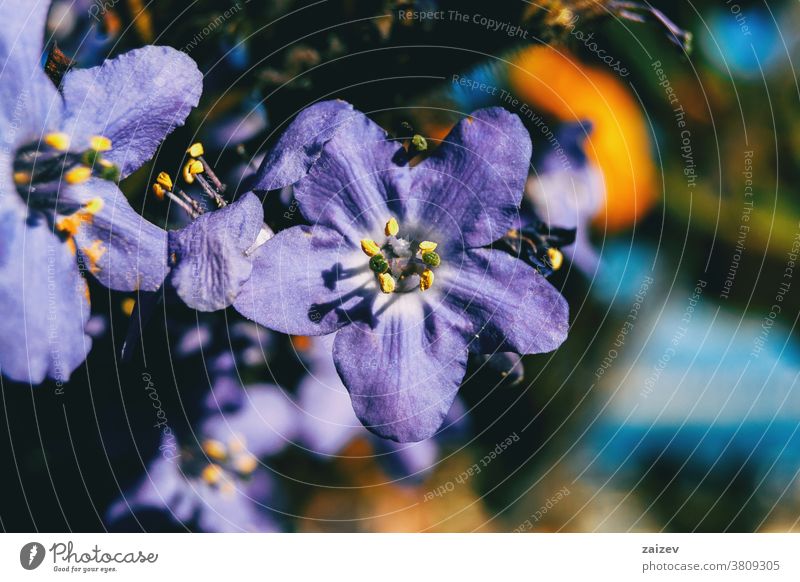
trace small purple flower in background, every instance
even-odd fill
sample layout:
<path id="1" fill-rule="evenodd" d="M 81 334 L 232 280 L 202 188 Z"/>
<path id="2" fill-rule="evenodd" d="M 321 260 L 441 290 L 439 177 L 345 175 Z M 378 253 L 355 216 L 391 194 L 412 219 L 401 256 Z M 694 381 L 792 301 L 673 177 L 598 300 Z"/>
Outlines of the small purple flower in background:
<path id="1" fill-rule="evenodd" d="M 588 276 L 593 276 L 600 260 L 590 240 L 591 221 L 603 205 L 605 194 L 602 173 L 590 164 L 584 150 L 584 143 L 591 129 L 587 124 L 566 124 L 557 131 L 559 149 L 551 148 L 538 158 L 536 173 L 531 174 L 525 188 L 526 196 L 531 203 L 536 216 L 549 225 L 567 229 L 575 229 L 575 243 L 564 249 L 564 256 Z"/>
<path id="2" fill-rule="evenodd" d="M 499 108 L 479 110 L 460 122 L 431 155 L 412 167 L 401 144 L 388 138 L 385 131 L 361 113 L 340 108 L 332 115 L 319 104 L 304 112 L 304 124 L 329 140 L 309 145 L 304 156 L 290 155 L 284 165 L 273 166 L 270 172 L 298 180 L 293 189 L 300 212 L 312 225 L 287 228 L 255 252 L 254 271 L 233 305 L 241 314 L 267 327 L 295 335 L 323 335 L 336 332 L 333 349 L 334 361 L 361 423 L 380 436 L 402 442 L 426 440 L 437 432 L 451 407 L 466 370 L 468 351 L 487 353 L 502 351 L 529 354 L 554 351 L 567 336 L 568 308 L 565 299 L 535 269 L 505 252 L 484 248 L 505 235 L 517 219 L 531 155 L 531 139 L 517 116 Z M 274 151 L 266 161 L 278 159 L 282 152 Z"/>
<path id="3" fill-rule="evenodd" d="M 0 8 L 0 110 L 0 124 L 5 139 L 0 151 L 0 297 L 4 315 L 0 320 L 0 371 L 13 380 L 38 383 L 49 377 L 64 382 L 84 359 L 92 343 L 84 331 L 89 315 L 88 288 L 82 272 L 88 269 L 104 286 L 125 291 L 158 289 L 165 275 L 167 234 L 135 213 L 115 183 L 137 169 L 152 156 L 162 139 L 183 121 L 198 102 L 203 78 L 192 59 L 172 48 L 149 46 L 125 54 L 90 70 L 70 69 L 57 89 L 41 67 L 44 31 L 49 1 L 4 2 Z"/>
<path id="4" fill-rule="evenodd" d="M 274 532 L 282 529 L 274 513 L 279 494 L 275 479 L 263 460 L 280 453 L 295 435 L 294 405 L 277 387 L 269 385 L 253 385 L 244 390 L 241 405 L 235 411 L 211 413 L 201 424 L 197 433 L 197 441 L 192 446 L 162 447 L 165 453 L 151 462 L 142 481 L 131 491 L 111 505 L 105 519 L 113 527 L 123 529 L 142 529 L 147 526 L 141 521 L 151 513 L 162 514 L 174 523 L 189 529 L 207 532 Z"/>
<path id="5" fill-rule="evenodd" d="M 433 438 L 413 443 L 399 443 L 377 437 L 365 429 L 355 414 L 347 391 L 337 373 L 333 358 L 333 336 L 312 338 L 311 347 L 303 355 L 309 366 L 308 373 L 298 386 L 297 401 L 299 412 L 298 445 L 321 457 L 336 457 L 353 440 L 360 437 L 370 437 L 377 459 L 393 478 L 419 481 L 432 471 L 438 460 L 442 441 L 463 431 L 466 423 L 466 413 L 458 400 L 450 410 L 445 428 Z"/>

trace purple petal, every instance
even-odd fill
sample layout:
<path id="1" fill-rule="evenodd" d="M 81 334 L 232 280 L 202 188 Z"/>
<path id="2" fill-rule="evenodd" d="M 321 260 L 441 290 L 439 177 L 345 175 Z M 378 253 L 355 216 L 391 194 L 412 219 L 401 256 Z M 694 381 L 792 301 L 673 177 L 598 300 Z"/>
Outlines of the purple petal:
<path id="1" fill-rule="evenodd" d="M 332 228 L 356 241 L 367 236 L 379 238 L 388 219 L 393 216 L 399 220 L 404 219 L 405 211 L 402 202 L 407 196 L 410 180 L 409 168 L 396 162 L 397 156 L 406 153 L 398 142 L 390 140 L 384 130 L 360 112 L 353 112 L 347 123 L 342 125 L 326 145 L 310 173 L 294 186 L 294 193 L 304 217 L 311 223 Z"/>
<path id="2" fill-rule="evenodd" d="M 489 244 L 502 237 L 511 226 L 518 213 L 531 158 L 531 139 L 519 117 L 501 108 L 490 108 L 476 111 L 469 117 L 459 122 L 433 154 L 413 169 L 412 199 L 408 201 L 409 213 L 419 223 L 445 234 L 459 247 L 479 247 Z"/>
<path id="3" fill-rule="evenodd" d="M 170 47 L 158 46 L 147 46 L 126 53 L 91 69 L 73 69 L 63 78 L 62 91 L 66 105 L 67 122 L 65 131 L 72 133 L 74 143 L 83 144 L 91 135 L 103 135 L 112 140 L 112 149 L 104 156 L 119 165 L 123 178 L 137 169 L 152 157 L 161 141 L 174 129 L 183 124 L 191 109 L 198 104 L 202 88 L 202 76 L 194 61 L 185 54 Z"/>
<path id="4" fill-rule="evenodd" d="M 235 488 L 230 492 L 217 487 L 210 487 L 201 482 L 196 485 L 199 498 L 198 526 L 202 532 L 221 533 L 254 532 L 269 533 L 279 532 L 280 528 L 271 517 L 268 508 L 262 504 L 269 501 L 274 486 L 269 475 L 263 472 L 259 472 L 251 477 L 251 482 L 245 485 L 237 479 L 231 483 Z"/>
<path id="5" fill-rule="evenodd" d="M 74 238 L 87 270 L 104 286 L 121 291 L 154 291 L 160 288 L 167 271 L 167 233 L 146 220 L 132 209 L 128 201 L 114 182 L 94 178 L 85 183 L 69 188 L 62 201 L 70 199 L 83 203 L 93 198 L 101 198 L 103 207 L 93 215 L 86 215 L 87 220 L 80 220 Z"/>
<path id="6" fill-rule="evenodd" d="M 66 382 L 74 369 L 84 361 L 91 346 L 91 340 L 84 330 L 90 314 L 87 285 L 77 268 L 75 257 L 66 244 L 53 234 L 44 218 L 32 216 L 26 220 L 17 213 L 9 212 L 0 216 L 0 304 L 0 373 L 13 380 L 38 384 L 47 376 L 59 382 Z"/>
<path id="7" fill-rule="evenodd" d="M 324 227 L 296 226 L 280 232 L 255 252 L 252 273 L 233 305 L 242 315 L 273 330 L 296 335 L 322 335 L 333 332 L 367 310 L 374 295 L 374 279 L 359 249 L 336 232 Z"/>
<path id="8" fill-rule="evenodd" d="M 336 455 L 354 438 L 360 433 L 367 434 L 354 412 L 348 392 L 342 383 L 335 368 L 332 352 L 333 337 L 327 336 L 314 339 L 311 356 L 312 366 L 308 373 L 298 386 L 298 407 L 300 411 L 300 426 L 299 439 L 302 445 L 314 453 L 324 456 Z"/>
<path id="9" fill-rule="evenodd" d="M 203 214 L 186 227 L 169 233 L 169 254 L 175 264 L 170 274 L 170 282 L 180 297 L 189 307 L 202 311 L 214 311 L 226 308 L 233 302 L 252 270 L 252 257 L 244 255 L 255 240 L 263 223 L 263 212 L 260 201 L 253 193 L 248 193 L 234 203 L 219 210 Z"/>
<path id="10" fill-rule="evenodd" d="M 0 21 L 2 25 L 0 33 L 0 118 L 14 126 L 13 131 L 3 128 L 4 143 L 17 145 L 25 141 L 37 140 L 46 131 L 55 129 L 60 118 L 63 105 L 62 99 L 55 86 L 46 75 L 41 64 L 44 48 L 45 23 L 50 4 L 49 0 L 29 0 L 24 3 L 7 0 L 0 4 Z"/>
<path id="11" fill-rule="evenodd" d="M 296 427 L 294 405 L 288 396 L 275 386 L 265 384 L 248 386 L 244 393 L 241 406 L 236 412 L 215 415 L 203 422 L 202 433 L 208 437 L 224 442 L 235 441 L 240 444 L 252 454 L 259 458 L 279 452 L 294 438 Z"/>
<path id="12" fill-rule="evenodd" d="M 319 157 L 325 144 L 331 139 L 337 130 L 353 116 L 351 104 L 340 100 L 332 100 L 317 103 L 303 110 L 288 127 L 268 154 L 258 171 L 254 190 L 276 190 L 295 183 L 307 174 Z"/>
<path id="13" fill-rule="evenodd" d="M 106 521 L 112 524 L 132 514 L 135 515 L 139 512 L 154 509 L 171 513 L 173 517 L 180 521 L 188 518 L 190 513 L 177 516 L 172 512 L 172 506 L 175 501 L 183 496 L 186 483 L 176 462 L 160 456 L 149 464 L 142 480 L 131 492 L 125 493 L 111 505 L 106 514 Z"/>
<path id="14" fill-rule="evenodd" d="M 334 344 L 334 357 L 337 369 L 350 394 L 356 414 L 366 427 L 380 436 L 402 442 L 419 441 L 431 437 L 441 426 L 453 402 L 466 370 L 467 343 L 461 331 L 451 328 L 448 320 L 435 313 L 420 299 L 405 296 L 398 301 L 396 297 L 387 301 L 372 327 L 355 322 L 337 332 Z"/>
<path id="15" fill-rule="evenodd" d="M 462 321 L 464 335 L 480 337 L 470 348 L 478 353 L 493 353 L 497 351 L 507 351 L 523 354 L 545 353 L 556 349 L 566 338 L 568 327 L 568 306 L 566 301 L 552 285 L 532 267 L 504 252 L 484 249 L 475 249 L 466 252 L 460 265 L 448 265 L 437 272 L 437 281 L 448 294 L 441 304 L 451 311 L 452 321 Z"/>

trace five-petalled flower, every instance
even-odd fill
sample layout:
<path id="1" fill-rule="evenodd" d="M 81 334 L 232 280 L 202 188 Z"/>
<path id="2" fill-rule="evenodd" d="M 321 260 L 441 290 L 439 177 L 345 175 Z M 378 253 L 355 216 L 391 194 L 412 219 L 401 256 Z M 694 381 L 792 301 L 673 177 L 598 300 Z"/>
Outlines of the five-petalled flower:
<path id="1" fill-rule="evenodd" d="M 531 156 L 531 139 L 518 117 L 501 108 L 482 109 L 463 119 L 428 157 L 412 166 L 402 146 L 365 115 L 340 106 L 332 116 L 333 101 L 309 107 L 295 123 L 307 126 L 310 156 L 288 155 L 285 167 L 295 175 L 308 171 L 294 185 L 295 198 L 308 224 L 281 231 L 255 253 L 253 271 L 234 304 L 239 313 L 275 330 L 298 335 L 336 334 L 333 350 L 337 370 L 350 393 L 356 415 L 372 432 L 399 441 L 417 441 L 430 437 L 440 428 L 465 374 L 468 353 L 513 352 L 523 354 L 550 352 L 564 341 L 568 326 L 568 308 L 563 296 L 534 269 L 510 254 L 487 247 L 506 234 L 517 218 Z M 268 174 L 273 178 L 280 173 L 281 164 L 269 166 Z M 267 160 L 280 160 L 280 141 Z M 312 142 L 318 135 L 326 135 L 324 143 Z M 286 133 L 296 137 L 296 129 L 291 126 Z"/>
<path id="2" fill-rule="evenodd" d="M 0 271 L 0 372 L 14 380 L 37 383 L 48 377 L 64 382 L 84 359 L 92 342 L 84 331 L 89 315 L 88 289 L 82 271 L 89 271 L 105 286 L 123 291 L 158 289 L 166 273 L 167 234 L 135 213 L 116 184 L 149 160 L 164 137 L 183 121 L 198 102 L 203 78 L 192 59 L 172 48 L 151 46 L 128 52 L 95 68 L 69 70 L 57 88 L 41 68 L 44 29 L 50 2 L 35 0 L 27 3 L 5 2 L 0 7 L 0 122 L 4 139 L 0 160 Z"/>

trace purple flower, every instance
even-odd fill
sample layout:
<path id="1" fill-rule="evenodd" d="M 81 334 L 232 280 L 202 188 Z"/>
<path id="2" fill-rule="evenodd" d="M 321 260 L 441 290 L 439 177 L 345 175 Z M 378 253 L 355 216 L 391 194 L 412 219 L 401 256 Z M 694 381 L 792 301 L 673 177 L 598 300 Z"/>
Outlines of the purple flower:
<path id="1" fill-rule="evenodd" d="M 437 431 L 451 406 L 465 373 L 468 351 L 485 354 L 503 350 L 527 355 L 554 350 L 567 337 L 568 307 L 562 296 L 534 269 L 506 252 L 484 248 L 504 235 L 517 218 L 531 155 L 531 140 L 518 117 L 500 108 L 479 110 L 462 121 L 430 156 L 412 167 L 402 146 L 364 115 L 350 110 L 330 118 L 305 119 L 315 135 L 330 134 L 330 139 L 299 162 L 293 176 L 308 171 L 294 186 L 297 205 L 310 226 L 298 226 L 282 231 L 256 252 L 252 274 L 233 305 L 240 313 L 274 330 L 297 335 L 323 335 L 336 332 L 333 351 L 336 368 L 349 392 L 358 419 L 379 436 L 402 442 L 425 440 Z"/>
<path id="2" fill-rule="evenodd" d="M 130 527 L 127 520 L 134 518 L 140 528 L 144 527 L 140 518 L 154 512 L 165 515 L 174 523 L 204 532 L 279 531 L 280 527 L 274 515 L 274 506 L 278 493 L 275 480 L 262 460 L 281 452 L 294 435 L 293 406 L 278 388 L 268 385 L 250 386 L 245 392 L 241 405 L 234 413 L 214 413 L 201 423 L 198 433 L 198 441 L 190 446 L 179 447 L 173 438 L 161 443 L 162 454 L 151 463 L 144 478 L 134 489 L 112 504 L 105 519 L 113 526 Z"/>
<path id="3" fill-rule="evenodd" d="M 67 72 L 58 90 L 42 70 L 43 34 L 49 1 L 34 0 L 24 3 L 7 1 L 0 6 L 0 125 L 4 138 L 0 151 L 0 301 L 4 314 L 0 321 L 0 371 L 12 380 L 39 383 L 47 376 L 63 382 L 84 359 L 92 343 L 84 331 L 89 314 L 88 290 L 82 271 L 89 270 L 104 286 L 123 291 L 158 289 L 166 273 L 166 232 L 145 221 L 132 209 L 114 181 L 133 172 L 152 156 L 161 140 L 185 119 L 201 93 L 202 77 L 192 59 L 168 47 L 148 47 L 132 51 L 95 68 Z"/>
<path id="4" fill-rule="evenodd" d="M 531 203 L 537 217 L 549 225 L 576 230 L 574 244 L 565 248 L 563 252 L 566 258 L 571 261 L 585 274 L 593 277 L 599 263 L 599 258 L 591 242 L 589 234 L 592 220 L 602 206 L 605 195 L 602 175 L 589 162 L 584 150 L 584 142 L 591 130 L 588 124 L 568 124 L 557 130 L 558 148 L 547 148 L 536 163 L 536 173 L 531 174 L 526 185 L 526 196 Z"/>

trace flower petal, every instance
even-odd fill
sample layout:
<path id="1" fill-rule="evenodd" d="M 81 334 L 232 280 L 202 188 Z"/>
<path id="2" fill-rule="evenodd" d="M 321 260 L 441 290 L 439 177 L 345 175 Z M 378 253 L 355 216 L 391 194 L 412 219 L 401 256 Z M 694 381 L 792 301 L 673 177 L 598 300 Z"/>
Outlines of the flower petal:
<path id="1" fill-rule="evenodd" d="M 2 25 L 0 32 L 0 101 L 3 105 L 0 117 L 13 124 L 14 130 L 3 129 L 5 143 L 18 143 L 37 139 L 49 129 L 54 129 L 60 118 L 63 102 L 55 86 L 46 75 L 41 64 L 44 47 L 45 25 L 50 4 L 50 0 L 31 0 L 24 2 L 13 2 L 8 0 L 0 4 L 0 21 Z"/>
<path id="2" fill-rule="evenodd" d="M 440 428 L 452 404 L 465 373 L 467 360 L 467 342 L 462 333 L 451 327 L 448 321 L 432 311 L 423 300 L 405 297 L 386 304 L 371 326 L 355 322 L 337 332 L 334 344 L 334 358 L 339 375 L 350 393 L 356 415 L 367 428 L 380 436 L 401 442 L 415 442 L 429 438 Z"/>
<path id="3" fill-rule="evenodd" d="M 244 390 L 241 407 L 233 412 L 216 414 L 210 417 L 203 423 L 202 431 L 205 436 L 224 442 L 235 441 L 257 458 L 278 453 L 294 438 L 296 427 L 294 406 L 289 397 L 274 385 L 264 384 L 249 386 Z"/>
<path id="4" fill-rule="evenodd" d="M 464 322 L 463 333 L 470 336 L 479 336 L 470 348 L 477 353 L 512 352 L 523 354 L 545 353 L 557 349 L 566 338 L 568 327 L 568 305 L 562 295 L 540 274 L 520 260 L 504 252 L 485 249 L 474 249 L 466 252 L 460 265 L 440 268 L 437 281 L 447 295 L 441 305 L 451 312 L 451 320 Z"/>
<path id="5" fill-rule="evenodd" d="M 278 140 L 260 166 L 254 190 L 276 190 L 295 183 L 308 173 L 321 154 L 323 147 L 333 136 L 353 115 L 352 105 L 342 100 L 330 100 L 317 103 L 301 111 Z"/>
<path id="6" fill-rule="evenodd" d="M 92 135 L 102 135 L 112 140 L 112 149 L 103 156 L 119 165 L 123 178 L 137 169 L 152 157 L 161 141 L 174 129 L 183 124 L 191 109 L 198 104 L 202 88 L 202 75 L 193 60 L 185 54 L 170 47 L 158 46 L 147 46 L 126 53 L 91 69 L 73 69 L 65 75 L 62 86 L 67 118 L 65 130 L 73 135 L 73 142 L 85 146 Z"/>
<path id="7" fill-rule="evenodd" d="M 91 338 L 83 332 L 90 314 L 87 283 L 79 273 L 74 256 L 67 245 L 51 232 L 47 222 L 43 217 L 30 216 L 27 220 L 16 213 L 10 212 L 0 216 L 0 232 L 3 239 L 0 252 L 0 308 L 3 314 L 0 318 L 0 372 L 11 380 L 39 384 L 47 377 L 65 383 L 74 369 L 84 361 L 91 346 Z"/>
<path id="8" fill-rule="evenodd" d="M 87 268 L 101 284 L 112 289 L 122 291 L 156 291 L 162 284 L 167 272 L 167 232 L 146 220 L 132 209 L 128 201 L 116 185 L 110 181 L 94 178 L 81 185 L 70 187 L 61 202 L 73 199 L 83 204 L 97 197 L 103 202 L 101 208 L 94 215 L 83 213 L 83 219 L 75 220 L 76 230 L 73 236 Z M 81 211 L 73 216 L 80 217 Z"/>
<path id="9" fill-rule="evenodd" d="M 221 209 L 203 214 L 186 227 L 169 233 L 169 254 L 175 264 L 170 274 L 170 282 L 180 297 L 188 306 L 201 311 L 214 311 L 226 308 L 232 303 L 252 271 L 252 257 L 244 254 L 255 241 L 263 222 L 263 212 L 260 201 L 250 192 L 237 201 Z"/>
<path id="10" fill-rule="evenodd" d="M 489 244 L 502 237 L 517 217 L 531 158 L 531 138 L 518 116 L 500 108 L 489 108 L 476 111 L 469 117 L 459 122 L 432 155 L 413 168 L 412 198 L 408 201 L 409 213 L 417 222 L 447 235 L 459 247 L 479 247 Z"/>
<path id="11" fill-rule="evenodd" d="M 387 220 L 392 216 L 401 221 L 406 214 L 402 201 L 406 198 L 410 181 L 409 168 L 395 161 L 405 152 L 398 142 L 390 140 L 384 130 L 360 112 L 353 112 L 325 146 L 309 174 L 294 186 L 294 192 L 303 215 L 309 222 L 331 228 L 357 241 L 368 235 L 374 238 L 380 237 Z"/>
<path id="12" fill-rule="evenodd" d="M 361 251 L 335 231 L 322 227 L 297 226 L 282 231 L 254 252 L 253 272 L 232 305 L 244 316 L 273 330 L 296 335 L 322 335 L 330 333 L 367 311 L 374 293 L 373 278 Z"/>

